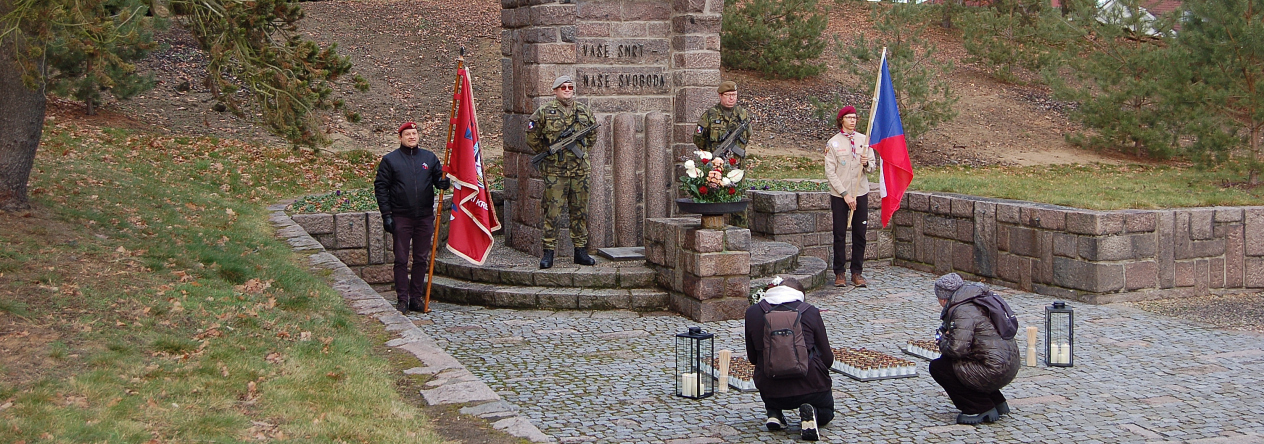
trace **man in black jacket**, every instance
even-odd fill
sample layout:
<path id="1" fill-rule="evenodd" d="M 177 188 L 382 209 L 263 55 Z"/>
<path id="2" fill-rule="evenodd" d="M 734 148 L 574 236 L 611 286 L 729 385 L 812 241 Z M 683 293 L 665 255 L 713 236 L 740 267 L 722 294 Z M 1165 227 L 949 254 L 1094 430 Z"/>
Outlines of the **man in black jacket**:
<path id="1" fill-rule="evenodd" d="M 826 425 L 834 418 L 834 401 L 832 397 L 832 380 L 828 372 L 834 358 L 819 309 L 804 301 L 803 286 L 795 278 L 789 278 L 768 290 L 759 304 L 752 305 L 745 313 L 745 341 L 748 360 L 754 365 L 753 382 L 759 391 L 767 412 L 766 427 L 770 430 L 779 430 L 786 426 L 783 410 L 799 409 L 801 422 L 801 437 L 805 440 L 815 441 L 819 439 L 818 428 Z M 800 319 L 802 334 L 810 360 L 806 375 L 802 377 L 783 379 L 774 379 L 765 374 L 760 363 L 764 353 L 765 310 L 785 309 L 801 311 Z"/>
<path id="2" fill-rule="evenodd" d="M 400 148 L 385 155 L 379 164 L 374 184 L 375 195 L 382 217 L 384 229 L 393 234 L 394 266 L 394 276 L 398 311 L 406 314 L 410 308 L 415 311 L 423 311 L 424 277 L 427 271 L 435 224 L 434 205 L 434 188 L 448 189 L 451 181 L 443 175 L 441 162 L 433 152 L 418 147 L 419 137 L 415 122 L 406 122 L 398 128 Z M 410 277 L 408 266 L 410 247 L 413 264 Z"/>

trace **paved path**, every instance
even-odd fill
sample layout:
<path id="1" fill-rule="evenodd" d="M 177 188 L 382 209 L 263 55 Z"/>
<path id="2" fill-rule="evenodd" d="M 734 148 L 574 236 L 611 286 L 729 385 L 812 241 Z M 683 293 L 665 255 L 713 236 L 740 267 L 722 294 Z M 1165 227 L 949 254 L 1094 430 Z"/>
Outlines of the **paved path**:
<path id="1" fill-rule="evenodd" d="M 1264 335 L 1218 330 L 1117 305 L 1097 306 L 1074 304 L 1076 320 L 1076 366 L 1072 368 L 1024 367 L 1016 381 L 1004 390 L 1014 411 L 998 423 L 979 426 L 954 425 L 956 410 L 928 374 L 926 361 L 919 361 L 917 378 L 862 382 L 834 374 L 834 390 L 839 416 L 822 431 L 825 442 L 1062 442 L 1071 443 L 1160 442 L 1227 443 L 1264 442 Z M 639 313 L 627 311 L 521 311 L 435 303 L 431 314 L 410 316 L 437 346 L 450 354 L 543 433 L 560 442 L 679 443 L 797 442 L 797 414 L 789 413 L 791 431 L 769 432 L 762 429 L 762 407 L 757 394 L 730 391 L 701 401 L 673 397 L 673 334 L 696 323 L 671 313 Z M 847 291 L 830 289 L 810 293 L 807 300 L 821 307 L 834 347 L 865 347 L 904 357 L 896 347 L 909 339 L 929 338 L 938 324 L 938 308 L 930 289 L 934 276 L 898 267 L 872 266 L 866 273 L 874 287 Z M 1053 300 L 1043 295 L 1003 290 L 1023 325 L 1043 326 L 1043 307 Z M 744 355 L 741 320 L 701 324 L 717 336 L 716 346 Z"/>

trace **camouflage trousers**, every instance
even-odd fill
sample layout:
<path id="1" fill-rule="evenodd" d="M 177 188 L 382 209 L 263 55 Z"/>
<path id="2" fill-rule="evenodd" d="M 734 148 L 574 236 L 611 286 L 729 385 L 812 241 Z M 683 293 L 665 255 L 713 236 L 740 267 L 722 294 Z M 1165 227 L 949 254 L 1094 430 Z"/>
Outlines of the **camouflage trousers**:
<path id="1" fill-rule="evenodd" d="M 577 176 L 567 176 L 543 175 L 544 187 L 541 205 L 544 214 L 542 240 L 544 250 L 552 250 L 556 248 L 557 240 L 557 221 L 564 205 L 568 208 L 569 228 L 570 236 L 575 247 L 586 247 L 588 242 L 587 218 L 588 214 L 587 209 L 589 198 L 589 183 L 587 175 Z"/>

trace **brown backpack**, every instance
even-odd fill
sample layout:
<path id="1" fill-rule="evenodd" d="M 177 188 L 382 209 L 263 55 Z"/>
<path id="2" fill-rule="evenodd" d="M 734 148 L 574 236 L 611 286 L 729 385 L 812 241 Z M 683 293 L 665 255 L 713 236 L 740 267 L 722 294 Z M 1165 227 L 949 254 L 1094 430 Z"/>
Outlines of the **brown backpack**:
<path id="1" fill-rule="evenodd" d="M 762 355 L 759 364 L 764 375 L 773 379 L 790 379 L 806 377 L 810 365 L 810 358 L 801 323 L 802 309 L 808 305 L 802 302 L 793 308 L 781 303 L 775 307 L 762 300 L 759 304 L 765 320 Z"/>

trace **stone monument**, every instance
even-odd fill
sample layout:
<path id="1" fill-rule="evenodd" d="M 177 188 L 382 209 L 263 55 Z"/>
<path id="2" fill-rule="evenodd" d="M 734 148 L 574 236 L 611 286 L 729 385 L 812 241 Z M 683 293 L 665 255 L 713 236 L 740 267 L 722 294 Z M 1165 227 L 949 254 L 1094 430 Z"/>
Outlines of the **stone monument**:
<path id="1" fill-rule="evenodd" d="M 720 28 L 724 0 L 502 0 L 502 53 L 505 154 L 504 165 L 508 246 L 535 255 L 540 255 L 542 179 L 529 163 L 532 153 L 525 143 L 524 126 L 535 107 L 552 99 L 551 82 L 561 74 L 575 78 L 577 99 L 588 104 L 602 125 L 591 153 L 589 220 L 590 248 L 642 246 L 646 219 L 673 215 L 675 161 L 694 149 L 691 136 L 698 116 L 716 102 L 715 88 L 720 82 Z M 558 252 L 573 249 L 564 221 L 559 221 Z"/>

